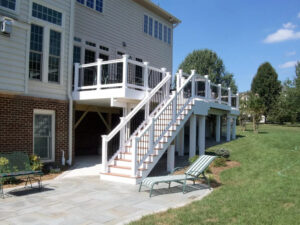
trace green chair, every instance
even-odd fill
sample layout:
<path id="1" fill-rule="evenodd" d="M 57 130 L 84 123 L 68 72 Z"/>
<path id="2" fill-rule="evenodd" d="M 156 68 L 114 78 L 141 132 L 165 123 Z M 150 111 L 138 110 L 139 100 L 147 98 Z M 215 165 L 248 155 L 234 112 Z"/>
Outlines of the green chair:
<path id="1" fill-rule="evenodd" d="M 206 155 L 202 155 L 190 166 L 184 174 L 180 175 L 172 175 L 153 177 L 149 177 L 145 178 L 140 184 L 139 191 L 140 193 L 142 186 L 146 186 L 146 187 L 150 188 L 150 198 L 152 195 L 154 185 L 158 185 L 160 183 L 166 183 L 169 185 L 169 189 L 171 184 L 173 182 L 179 183 L 183 185 L 183 193 L 185 193 L 186 185 L 187 187 L 187 182 L 188 180 L 192 181 L 195 185 L 195 181 L 201 179 L 205 179 L 210 189 L 210 184 L 209 179 L 207 179 L 204 173 L 205 170 L 212 162 L 217 156 Z M 203 177 L 198 177 L 202 174 Z"/>

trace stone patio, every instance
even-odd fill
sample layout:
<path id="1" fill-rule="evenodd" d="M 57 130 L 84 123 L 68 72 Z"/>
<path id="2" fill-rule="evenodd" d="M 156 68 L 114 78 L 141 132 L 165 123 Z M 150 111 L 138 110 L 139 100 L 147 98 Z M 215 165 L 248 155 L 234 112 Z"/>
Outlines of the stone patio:
<path id="1" fill-rule="evenodd" d="M 47 181 L 44 182 L 44 190 L 41 192 L 35 189 L 22 188 L 6 189 L 5 192 L 10 194 L 4 199 L 0 199 L 0 224 L 34 224 L 38 225 L 55 224 L 70 224 L 74 225 L 81 224 L 125 224 L 133 220 L 138 219 L 144 215 L 166 210 L 169 208 L 173 208 L 182 206 L 196 200 L 200 200 L 211 192 L 205 185 L 196 184 L 200 191 L 193 188 L 188 188 L 188 193 L 182 195 L 182 186 L 178 185 L 174 183 L 169 191 L 166 185 L 162 184 L 157 187 L 152 198 L 149 198 L 149 191 L 144 189 L 139 194 L 138 186 L 99 181 L 99 176 L 88 176 L 86 177 L 80 177 Z"/>

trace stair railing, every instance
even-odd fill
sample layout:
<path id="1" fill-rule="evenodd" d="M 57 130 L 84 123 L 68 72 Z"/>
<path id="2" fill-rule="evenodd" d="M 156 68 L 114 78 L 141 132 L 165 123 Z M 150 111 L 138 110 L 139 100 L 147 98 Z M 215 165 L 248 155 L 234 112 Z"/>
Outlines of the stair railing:
<path id="1" fill-rule="evenodd" d="M 194 70 L 192 70 L 192 74 L 186 79 L 181 87 L 177 91 L 173 91 L 171 98 L 166 102 L 163 107 L 154 117 L 150 118 L 149 123 L 142 131 L 138 136 L 134 137 L 132 144 L 132 164 L 131 168 L 132 172 L 132 177 L 136 177 L 138 169 L 139 169 L 147 158 L 153 153 L 155 148 L 160 142 L 164 136 L 169 131 L 172 126 L 180 116 L 183 111 L 195 96 L 195 81 L 196 75 Z M 186 89 L 189 85 L 191 90 L 187 93 L 185 93 Z"/>
<path id="2" fill-rule="evenodd" d="M 106 173 L 108 170 L 108 166 L 112 161 L 122 150 L 126 150 L 126 145 L 132 136 L 132 134 L 136 134 L 137 127 L 133 127 L 132 122 L 137 119 L 142 112 L 145 116 L 142 121 L 147 120 L 147 117 L 159 106 L 162 101 L 169 97 L 171 77 L 170 73 L 167 72 L 165 78 L 162 74 L 163 79 L 152 89 L 150 93 L 148 92 L 146 97 L 125 117 L 121 118 L 121 122 L 107 135 L 102 135 L 102 172 Z M 119 142 L 119 149 L 111 156 L 108 161 L 108 150 L 112 142 Z M 161 73 L 165 73 L 162 70 Z M 146 72 L 150 73 L 151 71 Z"/>

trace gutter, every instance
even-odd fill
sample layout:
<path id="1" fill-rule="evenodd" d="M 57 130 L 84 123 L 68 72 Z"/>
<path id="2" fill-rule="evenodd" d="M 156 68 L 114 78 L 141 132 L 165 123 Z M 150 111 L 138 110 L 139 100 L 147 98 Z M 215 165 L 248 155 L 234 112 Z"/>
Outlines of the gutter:
<path id="1" fill-rule="evenodd" d="M 71 0 L 70 3 L 71 12 L 70 17 L 70 23 L 69 42 L 69 53 L 68 58 L 69 56 L 68 63 L 68 89 L 69 109 L 69 114 L 68 133 L 68 158 L 67 163 L 70 167 L 72 164 L 73 144 L 73 107 L 72 88 L 72 75 L 73 55 L 73 47 L 74 27 L 74 19 L 75 1 Z"/>

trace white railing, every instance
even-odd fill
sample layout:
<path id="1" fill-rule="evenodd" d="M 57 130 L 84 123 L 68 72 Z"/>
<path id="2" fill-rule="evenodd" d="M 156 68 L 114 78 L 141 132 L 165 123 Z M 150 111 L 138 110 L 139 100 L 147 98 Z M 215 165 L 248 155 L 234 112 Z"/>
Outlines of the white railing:
<path id="1" fill-rule="evenodd" d="M 77 92 L 89 90 L 98 90 L 112 88 L 131 88 L 131 89 L 147 91 L 153 88 L 164 78 L 166 74 L 166 68 L 159 69 L 149 66 L 148 62 L 143 63 L 132 60 L 128 58 L 128 55 L 123 55 L 123 58 L 114 60 L 104 61 L 101 59 L 96 60 L 98 61 L 92 63 L 84 64 L 75 63 L 74 74 L 74 91 Z"/>
<path id="2" fill-rule="evenodd" d="M 168 99 L 170 91 L 170 87 L 171 77 L 170 73 L 165 73 L 167 74 L 152 90 L 126 117 L 122 118 L 120 123 L 107 135 L 102 135 L 102 171 L 107 173 L 108 166 L 111 162 L 122 150 L 126 150 L 126 146 L 129 144 L 131 139 L 143 125 L 145 127 L 145 123 L 151 114 L 152 115 L 159 107 L 160 105 Z M 119 141 L 119 145 L 115 145 L 113 150 L 113 143 Z M 110 148 L 111 154 L 108 154 L 109 146 Z M 142 114 L 142 119 L 138 117 Z M 107 158 L 110 157 L 110 159 Z"/>

